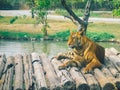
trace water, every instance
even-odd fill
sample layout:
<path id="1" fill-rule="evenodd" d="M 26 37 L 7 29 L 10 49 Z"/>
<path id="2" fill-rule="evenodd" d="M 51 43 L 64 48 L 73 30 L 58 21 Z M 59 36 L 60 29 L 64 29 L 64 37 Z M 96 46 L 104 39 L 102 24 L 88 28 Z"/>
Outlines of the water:
<path id="1" fill-rule="evenodd" d="M 12 41 L 0 40 L 0 53 L 4 53 L 8 56 L 6 57 L 11 56 L 13 56 L 17 54 L 22 54 L 22 55 L 26 53 L 29 54 L 33 52 L 42 53 L 46 53 L 49 58 L 50 56 L 50 58 L 57 54 L 57 53 L 62 52 L 66 52 L 68 49 L 66 42 L 61 42 L 45 41 L 38 41 L 40 42 L 34 41 L 19 41 L 21 42 L 17 41 Z M 105 43 L 100 42 L 99 44 L 106 48 L 114 47 L 115 48 L 119 51 L 120 51 L 120 44 L 114 43 L 107 43 L 103 42 Z"/>
<path id="2" fill-rule="evenodd" d="M 21 42 L 17 41 L 10 41 L 0 40 L 0 53 L 4 53 L 8 56 L 13 56 L 17 54 L 22 54 L 22 55 L 26 53 L 28 54 L 34 52 L 41 53 L 45 53 L 50 57 L 54 56 L 55 55 L 60 52 L 64 52 L 67 51 L 68 48 L 67 47 L 66 42 L 58 42 L 44 41 L 35 42 L 33 41 L 19 41 Z"/>

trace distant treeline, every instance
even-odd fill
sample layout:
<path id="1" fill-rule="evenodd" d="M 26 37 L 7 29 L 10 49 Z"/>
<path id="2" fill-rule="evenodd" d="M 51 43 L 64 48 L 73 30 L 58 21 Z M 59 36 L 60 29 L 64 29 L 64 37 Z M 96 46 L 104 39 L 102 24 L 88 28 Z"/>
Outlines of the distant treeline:
<path id="1" fill-rule="evenodd" d="M 0 10 L 10 10 L 17 9 L 15 10 L 22 9 L 29 9 L 30 6 L 29 3 L 30 0 L 0 0 Z M 103 0 L 103 2 L 93 2 L 92 4 L 92 8 L 91 6 L 92 10 L 113 10 L 113 8 L 114 8 L 112 3 L 109 2 L 109 4 L 107 0 Z M 87 0 L 82 1 L 84 0 L 66 0 L 69 6 L 73 9 L 84 9 L 86 4 Z M 51 5 L 50 9 L 53 10 L 55 10 L 57 8 L 58 9 L 62 9 L 63 8 L 60 2 L 60 0 L 49 0 L 51 1 Z"/>

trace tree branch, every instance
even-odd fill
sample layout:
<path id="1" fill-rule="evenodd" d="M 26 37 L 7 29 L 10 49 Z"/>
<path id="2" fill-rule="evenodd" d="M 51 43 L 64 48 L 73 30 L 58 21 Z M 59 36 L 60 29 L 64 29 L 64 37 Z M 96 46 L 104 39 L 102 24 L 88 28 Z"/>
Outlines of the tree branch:
<path id="1" fill-rule="evenodd" d="M 78 21 L 77 23 L 73 18 L 73 17 L 66 15 L 64 15 L 65 18 L 69 18 L 75 25 L 78 25 Z"/>
<path id="2" fill-rule="evenodd" d="M 70 9 L 66 3 L 66 0 L 61 0 L 61 3 L 63 6 L 72 17 L 72 18 L 80 24 L 83 25 L 84 23 L 82 19 L 81 19 Z"/>
<path id="3" fill-rule="evenodd" d="M 63 6 L 67 11 L 69 13 L 71 17 L 67 17 L 70 19 L 76 24 L 78 25 L 78 31 L 84 30 L 86 34 L 86 30 L 88 25 L 88 20 L 90 15 L 90 11 L 91 3 L 92 0 L 88 0 L 86 5 L 85 12 L 83 18 L 83 20 L 78 17 L 68 6 L 66 3 L 66 0 L 61 0 L 61 3 Z"/>

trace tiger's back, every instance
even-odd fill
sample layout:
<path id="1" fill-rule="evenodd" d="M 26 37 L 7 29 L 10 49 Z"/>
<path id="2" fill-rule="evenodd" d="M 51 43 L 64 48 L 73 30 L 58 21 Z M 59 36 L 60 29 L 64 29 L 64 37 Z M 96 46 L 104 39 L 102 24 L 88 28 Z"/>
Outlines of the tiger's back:
<path id="1" fill-rule="evenodd" d="M 84 37 L 85 41 L 84 39 L 85 43 L 84 45 L 88 44 L 88 45 L 84 52 L 84 57 L 85 55 L 86 57 L 84 58 L 88 59 L 86 58 L 90 56 L 93 58 L 94 54 L 96 58 L 97 57 L 99 61 L 103 64 L 104 62 L 105 51 L 104 47 L 103 47 L 92 41 L 88 38 L 85 36 Z M 88 55 L 86 56 L 86 55 L 87 53 Z M 90 53 L 91 54 L 89 54 L 89 53 Z"/>

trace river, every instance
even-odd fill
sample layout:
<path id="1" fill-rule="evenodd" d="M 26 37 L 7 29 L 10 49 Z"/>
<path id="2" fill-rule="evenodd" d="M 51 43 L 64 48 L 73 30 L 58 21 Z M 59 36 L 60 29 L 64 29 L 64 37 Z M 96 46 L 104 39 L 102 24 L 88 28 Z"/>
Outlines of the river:
<path id="1" fill-rule="evenodd" d="M 13 56 L 17 54 L 21 54 L 24 55 L 25 53 L 30 54 L 28 53 L 36 52 L 41 54 L 42 53 L 46 53 L 49 58 L 53 57 L 55 55 L 60 52 L 66 52 L 69 48 L 67 46 L 66 42 L 62 42 L 46 41 L 19 41 L 11 40 L 13 41 L 8 40 L 10 41 L 4 40 L 0 40 L 0 53 L 4 53 L 8 56 L 6 57 L 11 56 Z M 114 47 L 115 48 L 119 51 L 120 51 L 120 44 L 114 43 L 113 43 L 103 42 L 105 43 L 101 42 L 99 44 L 106 48 Z"/>

